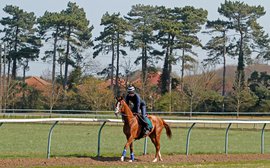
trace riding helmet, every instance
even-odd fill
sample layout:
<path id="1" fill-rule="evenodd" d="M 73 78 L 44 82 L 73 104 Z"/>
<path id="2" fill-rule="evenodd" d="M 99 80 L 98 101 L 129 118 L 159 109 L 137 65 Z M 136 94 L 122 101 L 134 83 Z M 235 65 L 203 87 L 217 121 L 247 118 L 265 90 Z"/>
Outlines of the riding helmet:
<path id="1" fill-rule="evenodd" d="M 129 86 L 127 90 L 128 93 L 134 93 L 135 89 L 133 86 Z"/>

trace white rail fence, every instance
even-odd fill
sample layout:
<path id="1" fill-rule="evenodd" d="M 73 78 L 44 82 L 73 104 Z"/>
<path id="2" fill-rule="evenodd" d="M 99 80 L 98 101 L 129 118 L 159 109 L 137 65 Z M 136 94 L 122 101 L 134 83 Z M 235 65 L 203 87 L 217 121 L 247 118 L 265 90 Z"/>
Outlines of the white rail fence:
<path id="1" fill-rule="evenodd" d="M 52 135 L 54 127 L 60 122 L 97 122 L 102 123 L 98 133 L 98 146 L 97 155 L 99 158 L 100 154 L 100 148 L 101 132 L 106 123 L 122 123 L 122 120 L 118 119 L 104 119 L 82 118 L 40 118 L 38 119 L 0 119 L 0 126 L 5 123 L 53 123 L 49 131 L 48 137 L 47 154 L 47 158 L 50 158 L 51 140 Z M 264 151 L 264 137 L 266 124 L 270 124 L 270 120 L 165 120 L 167 123 L 172 124 L 193 124 L 189 127 L 186 139 L 186 155 L 190 154 L 189 153 L 189 148 L 191 132 L 193 127 L 197 124 L 228 124 L 225 135 L 225 153 L 228 154 L 228 140 L 229 130 L 232 124 L 263 124 L 263 127 L 261 129 L 261 152 L 263 155 Z M 147 150 L 147 138 L 145 138 L 144 149 L 144 154 L 146 154 Z"/>

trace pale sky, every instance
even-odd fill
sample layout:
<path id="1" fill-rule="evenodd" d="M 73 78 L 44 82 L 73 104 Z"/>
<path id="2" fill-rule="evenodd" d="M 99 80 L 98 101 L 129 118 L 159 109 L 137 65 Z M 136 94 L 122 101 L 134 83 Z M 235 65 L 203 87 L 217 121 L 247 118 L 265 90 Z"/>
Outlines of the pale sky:
<path id="1" fill-rule="evenodd" d="M 220 17 L 217 10 L 221 3 L 224 3 L 224 0 L 100 0 L 96 1 L 90 0 L 70 0 L 72 2 L 76 2 L 80 7 L 83 7 L 87 15 L 87 17 L 90 21 L 90 24 L 94 26 L 93 34 L 93 38 L 97 37 L 103 28 L 99 26 L 101 18 L 104 13 L 108 11 L 110 14 L 119 12 L 123 15 L 125 15 L 131 10 L 131 6 L 137 4 L 165 6 L 171 8 L 176 7 L 193 6 L 197 8 L 202 8 L 208 10 L 208 20 L 215 20 Z M 7 5 L 14 5 L 28 12 L 34 12 L 37 17 L 42 16 L 46 10 L 52 12 L 58 12 L 67 8 L 67 3 L 70 1 L 68 0 L 0 0 L 0 18 L 7 16 L 2 9 Z M 270 0 L 239 0 L 251 5 L 260 5 L 264 7 L 267 14 L 259 19 L 260 24 L 264 27 L 265 30 L 269 35 L 270 31 Z M 39 76 L 47 70 L 51 69 L 51 65 L 39 61 L 36 63 L 31 63 L 30 66 L 31 70 L 27 72 L 27 76 L 35 75 Z M 108 62 L 105 61 L 104 67 L 108 64 L 110 60 L 110 56 L 97 56 L 100 57 L 97 61 L 102 61 L 107 60 Z M 196 50 L 199 56 L 199 60 L 203 59 L 204 52 L 200 50 Z M 204 44 L 207 40 L 203 35 L 199 36 Z M 40 56 L 41 58 L 44 54 L 44 51 L 41 51 Z M 160 66 L 162 66 L 164 62 L 160 62 Z M 88 53 L 93 53 L 90 49 Z M 131 60 L 136 58 L 131 56 Z M 178 70 L 177 68 L 173 69 L 177 72 Z M 20 73 L 17 75 L 21 75 Z"/>

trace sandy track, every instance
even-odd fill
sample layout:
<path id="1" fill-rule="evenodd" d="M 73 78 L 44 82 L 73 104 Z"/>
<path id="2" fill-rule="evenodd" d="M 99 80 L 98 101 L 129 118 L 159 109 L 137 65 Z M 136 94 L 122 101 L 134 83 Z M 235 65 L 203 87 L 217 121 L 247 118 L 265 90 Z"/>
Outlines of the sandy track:
<path id="1" fill-rule="evenodd" d="M 124 162 L 120 162 L 118 157 L 102 157 L 98 158 L 94 157 L 90 158 L 81 158 L 69 157 L 67 158 L 53 158 L 49 159 L 39 158 L 26 158 L 4 159 L 0 159 L 0 168 L 8 168 L 25 167 L 29 168 L 30 167 L 45 166 L 43 167 L 50 166 L 109 166 L 111 167 L 119 165 L 127 165 L 132 163 Z M 217 162 L 235 162 L 241 161 L 264 160 L 270 160 L 270 154 L 231 154 L 227 155 L 223 154 L 213 154 L 209 155 L 205 154 L 203 155 L 188 155 L 190 156 L 182 155 L 171 155 L 163 156 L 163 164 L 182 163 L 194 163 Z M 133 164 L 139 164 L 137 165 L 151 163 L 154 156 L 152 155 L 147 155 L 145 156 L 138 156 Z"/>

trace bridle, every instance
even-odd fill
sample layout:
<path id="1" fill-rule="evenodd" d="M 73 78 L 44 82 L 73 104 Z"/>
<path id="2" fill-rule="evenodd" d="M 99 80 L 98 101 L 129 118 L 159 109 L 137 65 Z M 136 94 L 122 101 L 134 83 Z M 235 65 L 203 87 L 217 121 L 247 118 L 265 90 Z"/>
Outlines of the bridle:
<path id="1" fill-rule="evenodd" d="M 117 104 L 116 105 L 114 114 L 118 117 L 119 113 L 122 115 L 123 115 L 120 111 L 123 107 L 122 102 L 121 104 L 121 100 L 117 100 Z"/>
<path id="2" fill-rule="evenodd" d="M 130 117 L 128 116 L 133 117 L 133 115 L 131 116 L 121 112 L 122 109 L 124 105 L 124 104 L 121 102 L 125 100 L 121 99 L 123 100 L 118 100 L 117 98 L 117 101 L 114 114 L 115 114 L 117 118 L 119 114 L 120 115 L 123 117 Z"/>

